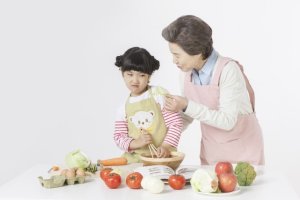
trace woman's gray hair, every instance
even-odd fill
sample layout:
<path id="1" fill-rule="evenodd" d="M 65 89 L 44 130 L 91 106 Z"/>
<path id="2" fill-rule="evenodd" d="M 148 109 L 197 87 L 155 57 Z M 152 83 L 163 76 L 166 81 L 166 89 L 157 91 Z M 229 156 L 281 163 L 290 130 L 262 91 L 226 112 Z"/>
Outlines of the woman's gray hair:
<path id="1" fill-rule="evenodd" d="M 163 29 L 162 34 L 163 38 L 169 42 L 175 43 L 181 47 L 184 51 L 190 55 L 197 55 L 201 53 L 205 60 L 211 53 L 213 49 L 212 30 L 210 26 L 205 22 L 201 19 L 195 16 L 191 15 L 186 15 L 180 17 Z"/>

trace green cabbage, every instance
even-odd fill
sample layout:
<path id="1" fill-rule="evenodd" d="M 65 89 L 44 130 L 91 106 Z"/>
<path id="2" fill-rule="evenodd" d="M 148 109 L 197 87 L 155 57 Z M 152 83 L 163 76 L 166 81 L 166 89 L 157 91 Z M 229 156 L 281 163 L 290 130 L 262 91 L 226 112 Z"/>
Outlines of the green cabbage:
<path id="1" fill-rule="evenodd" d="M 82 152 L 79 149 L 69 153 L 65 158 L 66 165 L 70 168 L 87 168 L 90 164 L 91 163 L 87 156 Z"/>

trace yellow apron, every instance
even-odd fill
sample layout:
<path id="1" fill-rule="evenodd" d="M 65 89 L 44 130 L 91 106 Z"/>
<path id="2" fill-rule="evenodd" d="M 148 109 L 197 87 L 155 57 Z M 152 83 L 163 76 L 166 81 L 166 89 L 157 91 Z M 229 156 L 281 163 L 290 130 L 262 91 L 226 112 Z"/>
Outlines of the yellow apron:
<path id="1" fill-rule="evenodd" d="M 151 88 L 149 87 L 148 91 L 150 95 L 150 98 L 142 100 L 138 102 L 132 103 L 128 103 L 128 98 L 125 106 L 126 116 L 128 127 L 128 135 L 134 139 L 137 139 L 141 133 L 141 129 L 147 130 L 152 136 L 152 143 L 157 147 L 161 146 L 163 142 L 167 132 L 167 128 L 164 121 L 162 114 L 160 105 L 156 102 L 151 91 Z M 123 154 L 123 157 L 127 158 L 128 163 L 140 162 L 139 155 L 143 154 L 147 155 L 151 155 L 147 145 L 143 147 L 138 149 L 137 149 L 132 152 L 127 152 Z M 176 150 L 175 148 L 171 150 Z"/>

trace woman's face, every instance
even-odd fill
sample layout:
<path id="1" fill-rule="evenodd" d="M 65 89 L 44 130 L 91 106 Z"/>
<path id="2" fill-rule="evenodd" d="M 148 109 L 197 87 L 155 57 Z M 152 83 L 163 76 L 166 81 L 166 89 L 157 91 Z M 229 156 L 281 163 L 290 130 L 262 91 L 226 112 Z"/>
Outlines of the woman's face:
<path id="1" fill-rule="evenodd" d="M 169 49 L 173 56 L 173 63 L 176 64 L 179 69 L 185 72 L 189 71 L 193 69 L 198 69 L 199 71 L 202 67 L 204 63 L 204 62 L 202 59 L 202 54 L 194 55 L 190 55 L 185 52 L 180 46 L 175 43 L 169 43 Z"/>
<path id="2" fill-rule="evenodd" d="M 150 79 L 150 75 L 148 74 L 132 70 L 128 71 L 125 71 L 123 74 L 123 78 L 125 83 L 127 87 L 131 92 L 131 96 L 138 96 L 140 95 L 147 90 L 147 87 Z"/>

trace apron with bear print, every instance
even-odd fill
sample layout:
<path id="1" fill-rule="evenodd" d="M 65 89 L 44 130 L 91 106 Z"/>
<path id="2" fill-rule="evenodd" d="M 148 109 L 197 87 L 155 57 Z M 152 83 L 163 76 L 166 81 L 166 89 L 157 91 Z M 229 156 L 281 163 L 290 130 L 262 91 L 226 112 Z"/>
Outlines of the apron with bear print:
<path id="1" fill-rule="evenodd" d="M 241 161 L 246 161 L 255 164 L 260 165 L 264 164 L 264 153 L 262 132 L 254 111 L 255 111 L 254 102 L 254 92 L 247 78 L 244 73 L 241 65 L 237 62 L 243 74 L 249 95 L 253 111 L 253 113 L 245 115 L 238 115 L 237 122 L 233 129 L 228 131 L 211 126 L 201 122 L 201 130 L 202 134 L 200 154 L 201 164 L 208 165 L 213 165 L 217 162 L 222 161 L 228 161 L 234 163 Z M 219 105 L 219 97 L 220 93 L 219 86 L 219 81 L 221 73 L 223 69 L 229 61 L 233 60 L 229 58 L 225 58 L 220 56 L 216 65 L 216 71 L 212 78 L 210 85 L 194 85 L 191 79 L 191 72 L 187 73 L 186 74 L 184 82 L 184 93 L 187 98 L 193 101 L 207 106 L 211 109 L 217 110 Z"/>
<path id="2" fill-rule="evenodd" d="M 151 87 L 148 90 L 150 97 L 146 99 L 133 103 L 126 102 L 125 109 L 128 127 L 128 135 L 134 139 L 137 139 L 141 133 L 141 128 L 147 131 L 151 134 L 152 138 L 152 143 L 157 147 L 161 146 L 163 142 L 167 132 L 167 128 L 164 121 L 161 110 L 161 106 L 156 102 L 151 91 Z M 128 159 L 128 163 L 140 162 L 139 155 L 143 154 L 147 155 L 151 155 L 147 144 L 146 146 L 132 151 L 133 152 L 127 152 L 122 155 Z"/>

